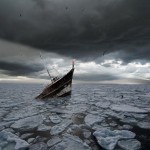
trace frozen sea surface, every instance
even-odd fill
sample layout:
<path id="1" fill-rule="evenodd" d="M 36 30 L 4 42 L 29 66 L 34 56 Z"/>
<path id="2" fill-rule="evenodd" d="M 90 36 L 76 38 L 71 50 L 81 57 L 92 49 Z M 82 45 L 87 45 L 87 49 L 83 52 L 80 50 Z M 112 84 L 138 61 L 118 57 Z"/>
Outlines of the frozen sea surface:
<path id="1" fill-rule="evenodd" d="M 111 85 L 89 84 L 81 84 L 73 85 L 72 95 L 64 98 L 55 98 L 42 101 L 33 99 L 43 90 L 43 85 L 37 84 L 7 84 L 1 83 L 0 86 L 0 150 L 38 150 L 63 150 L 108 150 L 126 150 L 130 149 L 135 150 L 139 149 L 142 150 L 150 150 L 150 85 Z"/>

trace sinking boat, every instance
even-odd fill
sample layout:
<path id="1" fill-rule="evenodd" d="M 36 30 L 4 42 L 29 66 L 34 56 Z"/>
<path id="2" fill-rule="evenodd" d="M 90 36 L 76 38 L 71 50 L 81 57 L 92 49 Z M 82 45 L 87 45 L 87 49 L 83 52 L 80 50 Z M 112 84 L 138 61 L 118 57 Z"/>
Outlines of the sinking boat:
<path id="1" fill-rule="evenodd" d="M 74 70 L 74 63 L 73 61 L 72 68 L 67 74 L 66 73 L 63 77 L 59 78 L 61 77 L 55 77 L 51 79 L 51 84 L 48 85 L 42 92 L 42 93 L 37 96 L 36 99 L 43 99 L 47 98 L 60 97 L 64 97 L 70 95 L 71 95 L 72 85 L 72 81 Z"/>

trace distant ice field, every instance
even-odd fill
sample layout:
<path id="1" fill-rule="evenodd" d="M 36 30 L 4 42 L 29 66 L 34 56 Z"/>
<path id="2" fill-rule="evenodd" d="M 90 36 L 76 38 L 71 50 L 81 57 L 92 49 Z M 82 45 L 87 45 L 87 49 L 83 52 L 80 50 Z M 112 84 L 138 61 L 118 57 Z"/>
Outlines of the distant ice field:
<path id="1" fill-rule="evenodd" d="M 33 150 L 37 147 L 43 147 L 47 150 L 57 150 L 61 149 L 63 150 L 67 149 L 74 150 L 97 150 L 101 149 L 112 150 L 122 150 L 120 149 L 129 150 L 149 150 L 150 148 L 150 85 L 114 85 L 104 84 L 106 85 L 98 84 L 73 84 L 72 91 L 72 95 L 64 98 L 55 98 L 43 100 L 36 100 L 35 97 L 43 90 L 44 86 L 40 84 L 30 84 L 0 83 L 0 150 L 17 150 L 26 149 Z"/>

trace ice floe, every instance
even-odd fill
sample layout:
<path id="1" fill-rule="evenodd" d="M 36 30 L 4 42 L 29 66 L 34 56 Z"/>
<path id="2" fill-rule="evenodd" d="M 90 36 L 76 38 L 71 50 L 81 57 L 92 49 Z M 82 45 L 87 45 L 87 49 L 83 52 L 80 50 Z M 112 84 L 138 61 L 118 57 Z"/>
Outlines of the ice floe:
<path id="1" fill-rule="evenodd" d="M 22 88 L 22 93 L 18 92 L 22 86 L 14 93 L 15 87 L 11 88 L 13 94 L 4 93 L 7 95 L 0 94 L 0 131 L 10 132 L 16 135 L 19 139 L 26 140 L 30 145 L 29 150 L 41 149 L 60 150 L 74 150 L 78 149 L 83 150 L 98 150 L 99 148 L 98 144 L 95 140 L 99 141 L 103 147 L 105 146 L 110 149 L 116 145 L 115 150 L 120 150 L 127 149 L 126 143 L 130 142 L 134 150 L 136 143 L 133 146 L 134 140 L 128 139 L 132 137 L 125 135 L 125 132 L 131 132 L 125 130 L 133 130 L 137 135 L 138 140 L 145 146 L 141 148 L 149 147 L 149 135 L 147 135 L 150 129 L 150 107 L 150 94 L 146 94 L 150 91 L 150 87 L 144 90 L 145 87 L 139 87 L 139 85 L 135 88 L 136 85 L 132 86 L 116 85 L 97 85 L 99 84 L 87 86 L 77 85 L 75 90 L 73 90 L 71 97 L 59 98 L 52 98 L 54 99 L 43 101 L 35 100 L 31 97 L 37 95 L 39 91 L 34 90 L 39 86 L 35 85 L 33 89 Z M 10 150 L 15 147 L 16 143 L 14 142 L 1 141 L 3 145 L 7 145 L 6 148 Z M 93 131 L 100 132 L 104 131 L 95 138 L 93 138 Z M 119 138 L 118 146 L 116 144 Z M 28 92 L 24 93 L 26 89 Z M 37 92 L 34 95 L 33 92 Z M 126 136 L 126 139 L 122 138 Z M 140 131 L 142 131 L 140 136 Z M 120 96 L 123 95 L 123 98 Z"/>
<path id="2" fill-rule="evenodd" d="M 104 121 L 104 118 L 100 116 L 96 115 L 88 114 L 85 118 L 84 120 L 86 125 L 91 126 L 95 124 L 96 123 L 98 123 L 102 121 L 103 119 Z"/>
<path id="3" fill-rule="evenodd" d="M 109 107 L 111 103 L 109 101 L 107 102 L 97 102 L 95 105 L 97 106 L 105 109 Z"/>
<path id="4" fill-rule="evenodd" d="M 52 126 L 48 126 L 44 124 L 40 124 L 38 127 L 37 131 L 44 131 L 42 132 L 50 131 L 51 127 Z"/>
<path id="5" fill-rule="evenodd" d="M 27 117 L 29 117 L 39 114 L 39 109 L 34 107 L 28 106 L 30 107 L 27 107 L 23 109 L 13 111 L 6 116 L 3 120 L 6 121 L 13 121 Z"/>
<path id="6" fill-rule="evenodd" d="M 47 146 L 44 142 L 40 142 L 35 144 L 34 144 L 28 149 L 31 150 L 47 150 Z"/>
<path id="7" fill-rule="evenodd" d="M 56 125 L 51 128 L 50 134 L 52 135 L 56 135 L 64 131 L 72 122 L 71 120 L 63 120 L 61 123 Z"/>
<path id="8" fill-rule="evenodd" d="M 35 138 L 30 138 L 27 140 L 29 144 L 33 142 Z"/>
<path id="9" fill-rule="evenodd" d="M 30 137 L 34 134 L 32 133 L 26 133 L 22 135 L 21 136 L 20 138 L 22 139 L 25 139 Z"/>
<path id="10" fill-rule="evenodd" d="M 133 128 L 131 125 L 126 124 L 122 126 L 117 127 L 120 129 L 124 129 L 129 130 Z"/>
<path id="11" fill-rule="evenodd" d="M 61 118 L 56 114 L 54 115 L 50 115 L 50 118 L 51 122 L 56 124 L 61 122 Z"/>
<path id="12" fill-rule="evenodd" d="M 124 117 L 126 118 L 122 118 L 120 121 L 124 123 L 127 123 L 132 125 L 136 125 L 138 122 L 138 120 L 134 118 L 128 117 Z"/>
<path id="13" fill-rule="evenodd" d="M 82 141 L 79 137 L 67 134 L 65 134 L 63 138 L 63 141 L 55 145 L 51 148 L 48 150 L 92 150 L 86 143 Z"/>
<path id="14" fill-rule="evenodd" d="M 61 114 L 65 114 L 67 112 L 65 110 L 58 108 L 53 108 L 49 110 L 51 113 Z"/>
<path id="15" fill-rule="evenodd" d="M 141 144 L 138 140 L 134 139 L 131 139 L 127 140 L 122 140 L 118 142 L 118 146 L 124 150 L 139 150 L 141 148 Z"/>
<path id="16" fill-rule="evenodd" d="M 55 137 L 54 137 L 47 142 L 48 147 L 51 147 L 61 142 L 63 140 L 57 136 Z"/>
<path id="17" fill-rule="evenodd" d="M 90 138 L 91 134 L 92 133 L 88 130 L 87 129 L 83 129 L 83 134 L 85 138 Z"/>
<path id="18" fill-rule="evenodd" d="M 25 141 L 21 139 L 17 136 L 14 134 L 10 132 L 5 131 L 1 131 L 0 134 L 0 149 L 3 150 L 7 149 L 10 150 L 24 150 L 28 148 L 29 146 L 29 144 Z"/>
<path id="19" fill-rule="evenodd" d="M 126 112 L 130 112 L 141 113 L 145 113 L 149 112 L 144 109 L 141 109 L 137 107 L 132 106 L 124 104 L 119 105 L 117 104 L 113 104 L 113 106 L 112 104 L 110 108 L 115 111 L 119 111 L 119 112 L 121 111 Z"/>
<path id="20" fill-rule="evenodd" d="M 13 121 L 7 121 L 9 122 L 2 121 L 4 122 L 0 122 L 0 129 L 2 127 L 9 128 L 10 126 L 11 125 L 15 122 Z"/>
<path id="21" fill-rule="evenodd" d="M 150 122 L 146 122 L 142 121 L 143 122 L 139 122 L 138 125 L 137 123 L 138 127 L 145 129 L 150 129 Z"/>
<path id="22" fill-rule="evenodd" d="M 88 108 L 88 106 L 84 104 L 78 104 L 74 105 L 69 105 L 66 107 L 69 112 L 72 113 L 81 113 L 87 110 Z"/>
<path id="23" fill-rule="evenodd" d="M 96 138 L 100 146 L 107 150 L 113 150 L 115 147 L 118 141 L 118 140 L 123 139 L 128 139 L 133 138 L 135 137 L 135 133 L 132 132 L 127 130 L 116 130 L 112 131 L 108 129 L 102 129 L 99 131 L 95 131 L 93 134 Z"/>
<path id="24" fill-rule="evenodd" d="M 28 117 L 24 119 L 21 119 L 17 121 L 13 124 L 12 123 L 11 128 L 23 131 L 29 131 L 33 130 L 39 126 L 41 123 L 42 125 L 43 119 L 41 115 L 37 115 L 37 116 Z"/>

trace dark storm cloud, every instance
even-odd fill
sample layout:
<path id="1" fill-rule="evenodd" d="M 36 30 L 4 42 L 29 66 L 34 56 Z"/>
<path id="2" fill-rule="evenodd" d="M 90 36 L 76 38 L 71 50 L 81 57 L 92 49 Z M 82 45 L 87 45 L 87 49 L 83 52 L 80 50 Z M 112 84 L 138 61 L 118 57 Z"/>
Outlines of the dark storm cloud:
<path id="1" fill-rule="evenodd" d="M 42 49 L 45 51 L 55 52 L 69 56 L 80 58 L 86 57 L 87 58 L 101 56 L 103 51 L 107 49 L 107 53 L 114 51 L 118 51 L 122 52 L 117 56 L 126 62 L 129 62 L 136 59 L 143 59 L 150 60 L 150 52 L 149 50 L 150 46 L 149 42 L 150 38 L 150 1 L 148 0 L 106 0 L 75 0 L 77 1 L 69 0 L 12 0 L 0 0 L 0 38 L 7 40 L 16 42 L 31 46 Z"/>
<path id="2" fill-rule="evenodd" d="M 24 64 L 14 63 L 10 62 L 0 61 L 0 69 L 2 73 L 13 76 L 19 76 L 32 75 L 37 72 L 40 71 L 42 71 L 44 69 L 41 65 L 37 65 L 31 64 L 30 65 Z"/>

